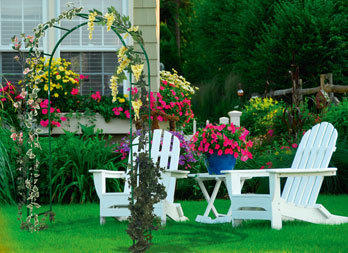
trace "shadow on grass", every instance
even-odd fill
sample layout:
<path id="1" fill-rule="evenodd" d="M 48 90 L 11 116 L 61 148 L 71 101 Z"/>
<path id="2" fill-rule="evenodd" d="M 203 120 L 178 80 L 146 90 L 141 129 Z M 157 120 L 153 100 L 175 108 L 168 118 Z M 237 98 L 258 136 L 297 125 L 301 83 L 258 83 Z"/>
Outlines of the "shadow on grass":
<path id="1" fill-rule="evenodd" d="M 167 253 L 176 252 L 193 252 L 193 248 L 204 248 L 205 246 L 239 242 L 244 240 L 249 236 L 245 233 L 242 233 L 231 227 L 231 224 L 215 224 L 211 225 L 196 223 L 180 223 L 168 222 L 166 227 L 162 228 L 154 233 L 153 245 L 148 252 L 169 252 Z M 120 247 L 115 249 L 116 252 L 127 252 L 128 249 L 124 247 Z"/>

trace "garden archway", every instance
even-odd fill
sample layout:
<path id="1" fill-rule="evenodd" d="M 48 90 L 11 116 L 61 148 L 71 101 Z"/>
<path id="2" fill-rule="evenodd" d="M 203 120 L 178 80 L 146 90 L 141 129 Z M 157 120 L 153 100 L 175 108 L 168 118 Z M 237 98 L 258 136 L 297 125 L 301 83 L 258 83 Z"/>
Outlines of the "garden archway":
<path id="1" fill-rule="evenodd" d="M 141 56 L 145 58 L 147 69 L 147 76 L 148 80 L 147 85 L 147 89 L 149 92 L 151 87 L 150 80 L 150 68 L 148 56 L 144 48 L 142 41 L 141 34 L 134 30 L 129 21 L 126 17 L 121 17 L 112 6 L 108 11 L 115 14 L 118 19 L 119 23 L 115 22 L 108 23 L 109 21 L 106 13 L 105 18 L 102 13 L 96 10 L 89 10 L 90 14 L 80 13 L 83 8 L 75 8 L 59 16 L 58 19 L 54 19 L 44 24 L 40 24 L 37 29 L 34 29 L 35 37 L 34 42 L 30 48 L 28 56 L 32 55 L 37 58 L 44 55 L 49 57 L 48 70 L 48 125 L 49 165 L 49 170 L 48 174 L 49 180 L 49 210 L 37 214 L 36 217 L 40 215 L 50 213 L 53 211 L 52 204 L 52 153 L 51 142 L 52 138 L 51 123 L 51 82 L 52 76 L 51 66 L 53 57 L 59 46 L 70 33 L 87 25 L 88 24 L 91 36 L 91 26 L 95 23 L 101 25 L 107 25 L 116 35 L 121 42 L 123 47 L 128 50 L 129 47 L 125 41 L 121 34 L 129 34 L 140 47 L 140 51 L 131 50 L 136 56 L 137 60 L 141 59 Z M 65 32 L 55 45 L 51 53 L 39 52 L 38 47 L 38 40 L 45 35 L 45 31 L 51 28 L 59 29 Z M 86 20 L 88 20 L 70 29 L 69 29 L 55 25 L 65 18 L 71 19 L 76 16 Z M 132 81 L 132 72 L 129 70 L 129 77 L 130 87 L 129 91 L 130 133 L 132 133 L 133 120 L 132 113 L 133 100 L 132 95 L 132 86 L 137 85 L 137 83 Z M 151 112 L 150 105 L 148 105 L 148 129 L 151 129 Z M 27 222 L 29 216 L 29 223 L 33 214 L 32 207 L 29 214 L 28 204 L 27 206 Z M 26 178 L 24 182 L 28 180 L 35 183 L 37 180 L 33 178 Z M 26 43 L 29 43 L 24 34 L 21 35 Z M 130 149 L 130 155 L 132 160 L 133 154 L 132 149 Z M 132 134 L 130 134 L 130 143 L 132 143 Z M 149 131 L 149 138 L 151 141 L 151 131 Z M 30 128 L 36 127 L 31 125 L 30 124 Z M 28 41 L 32 42 L 30 37 Z M 94 19 L 90 18 L 94 15 Z M 28 93 L 28 85 L 26 89 Z M 32 206 L 36 206 L 34 202 Z M 149 158 L 152 156 L 149 153 Z M 31 175 L 34 173 L 28 173 Z M 131 66 L 132 62 L 129 63 Z M 133 167 L 132 162 L 131 165 Z"/>

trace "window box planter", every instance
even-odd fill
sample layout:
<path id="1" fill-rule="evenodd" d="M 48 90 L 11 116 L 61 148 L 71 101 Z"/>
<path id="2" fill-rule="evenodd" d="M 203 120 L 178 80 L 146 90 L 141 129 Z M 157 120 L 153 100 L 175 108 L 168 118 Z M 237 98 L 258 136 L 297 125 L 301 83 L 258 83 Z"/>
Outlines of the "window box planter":
<path id="1" fill-rule="evenodd" d="M 91 115 L 86 115 L 82 113 L 60 113 L 56 116 L 62 117 L 66 117 L 67 119 L 66 121 L 62 122 L 60 127 L 54 127 L 52 130 L 52 134 L 64 134 L 64 131 L 76 132 L 81 135 L 81 129 L 80 124 L 88 126 L 96 125 L 95 126 L 96 129 L 101 129 L 104 134 L 128 134 L 130 131 L 130 123 L 129 119 L 112 119 L 108 122 L 106 122 L 103 116 L 98 113 Z M 39 127 L 42 129 L 42 134 L 48 134 L 48 128 Z M 133 123 L 133 132 L 136 131 L 135 125 Z"/>

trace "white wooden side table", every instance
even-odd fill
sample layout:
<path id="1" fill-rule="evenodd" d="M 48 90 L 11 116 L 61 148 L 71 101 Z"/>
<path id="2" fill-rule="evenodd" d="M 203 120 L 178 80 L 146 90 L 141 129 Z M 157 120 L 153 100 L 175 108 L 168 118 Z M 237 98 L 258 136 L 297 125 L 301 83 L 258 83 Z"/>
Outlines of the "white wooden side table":
<path id="1" fill-rule="evenodd" d="M 195 222 L 215 224 L 216 223 L 222 223 L 231 222 L 232 209 L 231 204 L 227 214 L 222 214 L 218 212 L 214 205 L 215 200 L 219 190 L 222 182 L 224 182 L 230 197 L 233 194 L 241 194 L 241 190 L 246 179 L 250 179 L 255 176 L 262 177 L 268 177 L 268 174 L 267 170 L 259 170 L 256 174 L 254 169 L 251 174 L 251 170 L 231 170 L 227 171 L 221 171 L 224 173 L 220 175 L 211 175 L 207 173 L 189 174 L 188 176 L 193 178 L 197 181 L 202 192 L 208 204 L 206 209 L 203 215 L 197 215 Z M 210 181 L 215 180 L 216 182 L 212 193 L 210 196 L 204 184 L 204 181 Z M 212 219 L 209 215 L 212 210 L 213 213 L 216 219 Z"/>

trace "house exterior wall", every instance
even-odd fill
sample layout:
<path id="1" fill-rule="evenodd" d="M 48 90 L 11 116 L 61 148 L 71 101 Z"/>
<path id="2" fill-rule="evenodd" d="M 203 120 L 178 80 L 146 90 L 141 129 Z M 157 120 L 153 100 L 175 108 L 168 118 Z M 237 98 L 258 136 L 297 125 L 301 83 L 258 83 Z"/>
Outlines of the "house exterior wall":
<path id="1" fill-rule="evenodd" d="M 160 59 L 160 47 L 159 49 L 160 41 L 160 0 L 134 0 L 133 5 L 133 21 L 134 25 L 137 25 L 142 32 L 144 40 L 144 47 L 148 55 L 150 63 L 150 70 L 151 90 L 157 92 L 159 88 L 160 84 L 159 72 L 160 70 L 159 57 Z M 147 69 L 145 69 L 146 77 L 147 75 Z"/>

